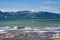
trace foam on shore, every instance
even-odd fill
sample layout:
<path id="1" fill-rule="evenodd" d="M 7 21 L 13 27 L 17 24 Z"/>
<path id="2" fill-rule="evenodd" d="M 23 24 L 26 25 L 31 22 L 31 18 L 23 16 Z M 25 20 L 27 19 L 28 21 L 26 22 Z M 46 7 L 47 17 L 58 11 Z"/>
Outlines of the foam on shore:
<path id="1" fill-rule="evenodd" d="M 0 27 L 0 33 L 5 33 L 10 30 L 12 31 L 13 30 L 20 30 L 18 31 L 22 30 L 21 31 L 29 32 L 33 31 L 31 32 L 45 32 L 50 31 L 59 32 L 60 31 L 60 27 L 21 27 L 15 26 L 13 27 L 8 26 L 4 27 Z"/>

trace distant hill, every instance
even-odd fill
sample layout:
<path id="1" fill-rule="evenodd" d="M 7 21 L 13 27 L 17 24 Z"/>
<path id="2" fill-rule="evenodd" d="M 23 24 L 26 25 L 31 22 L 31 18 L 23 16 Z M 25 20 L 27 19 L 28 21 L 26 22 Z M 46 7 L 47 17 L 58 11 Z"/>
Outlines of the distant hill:
<path id="1" fill-rule="evenodd" d="M 48 12 L 38 11 L 40 12 L 35 12 L 27 11 L 23 11 L 11 12 L 4 12 L 0 11 L 0 19 L 13 18 L 30 18 L 43 19 L 60 19 L 60 14 Z"/>

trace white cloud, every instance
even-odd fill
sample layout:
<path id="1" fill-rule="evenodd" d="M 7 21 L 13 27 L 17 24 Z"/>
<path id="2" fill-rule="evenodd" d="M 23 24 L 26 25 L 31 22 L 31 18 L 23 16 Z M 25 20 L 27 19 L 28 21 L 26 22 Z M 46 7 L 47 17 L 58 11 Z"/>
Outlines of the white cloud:
<path id="1" fill-rule="evenodd" d="M 54 4 L 58 3 L 58 2 L 46 1 L 42 3 L 47 4 Z"/>
<path id="2" fill-rule="evenodd" d="M 44 6 L 45 7 L 40 7 L 40 10 L 55 10 L 56 8 Z"/>
<path id="3" fill-rule="evenodd" d="M 20 10 L 8 10 L 0 9 L 0 11 L 7 12 L 16 12 Z"/>
<path id="4" fill-rule="evenodd" d="M 38 12 L 38 10 L 34 9 L 32 10 L 30 11 L 32 12 Z"/>
<path id="5" fill-rule="evenodd" d="M 47 4 L 50 4 L 52 2 L 49 1 L 47 1 L 43 3 Z"/>

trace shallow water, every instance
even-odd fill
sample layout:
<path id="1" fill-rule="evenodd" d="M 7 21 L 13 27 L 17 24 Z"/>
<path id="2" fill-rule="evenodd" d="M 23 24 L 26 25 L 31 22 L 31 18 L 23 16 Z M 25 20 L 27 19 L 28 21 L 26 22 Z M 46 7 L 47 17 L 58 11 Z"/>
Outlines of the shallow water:
<path id="1" fill-rule="evenodd" d="M 28 27 L 26 26 L 33 27 L 45 27 L 45 26 L 49 27 L 56 26 L 60 26 L 60 20 L 54 19 L 56 20 L 50 19 L 52 20 L 48 19 L 19 19 L 15 20 L 9 19 L 11 20 L 7 19 L 9 20 L 0 20 L 0 26 L 23 26 Z"/>

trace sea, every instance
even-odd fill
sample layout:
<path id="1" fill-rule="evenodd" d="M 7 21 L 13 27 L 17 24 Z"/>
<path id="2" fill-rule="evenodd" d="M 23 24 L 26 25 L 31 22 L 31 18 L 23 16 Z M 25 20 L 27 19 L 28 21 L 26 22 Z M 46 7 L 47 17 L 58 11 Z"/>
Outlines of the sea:
<path id="1" fill-rule="evenodd" d="M 0 19 L 0 27 L 9 26 L 19 26 L 32 27 L 47 27 L 45 26 L 49 27 L 56 26 L 60 26 L 60 19 Z"/>
<path id="2" fill-rule="evenodd" d="M 9 30 L 9 27 L 11 30 L 11 27 L 17 27 L 15 26 L 19 27 L 17 26 L 22 27 L 26 27 L 25 30 L 33 29 L 36 30 L 49 31 L 55 31 L 59 30 L 60 32 L 60 19 L 0 19 L 0 33 L 2 33 L 6 30 Z"/>

